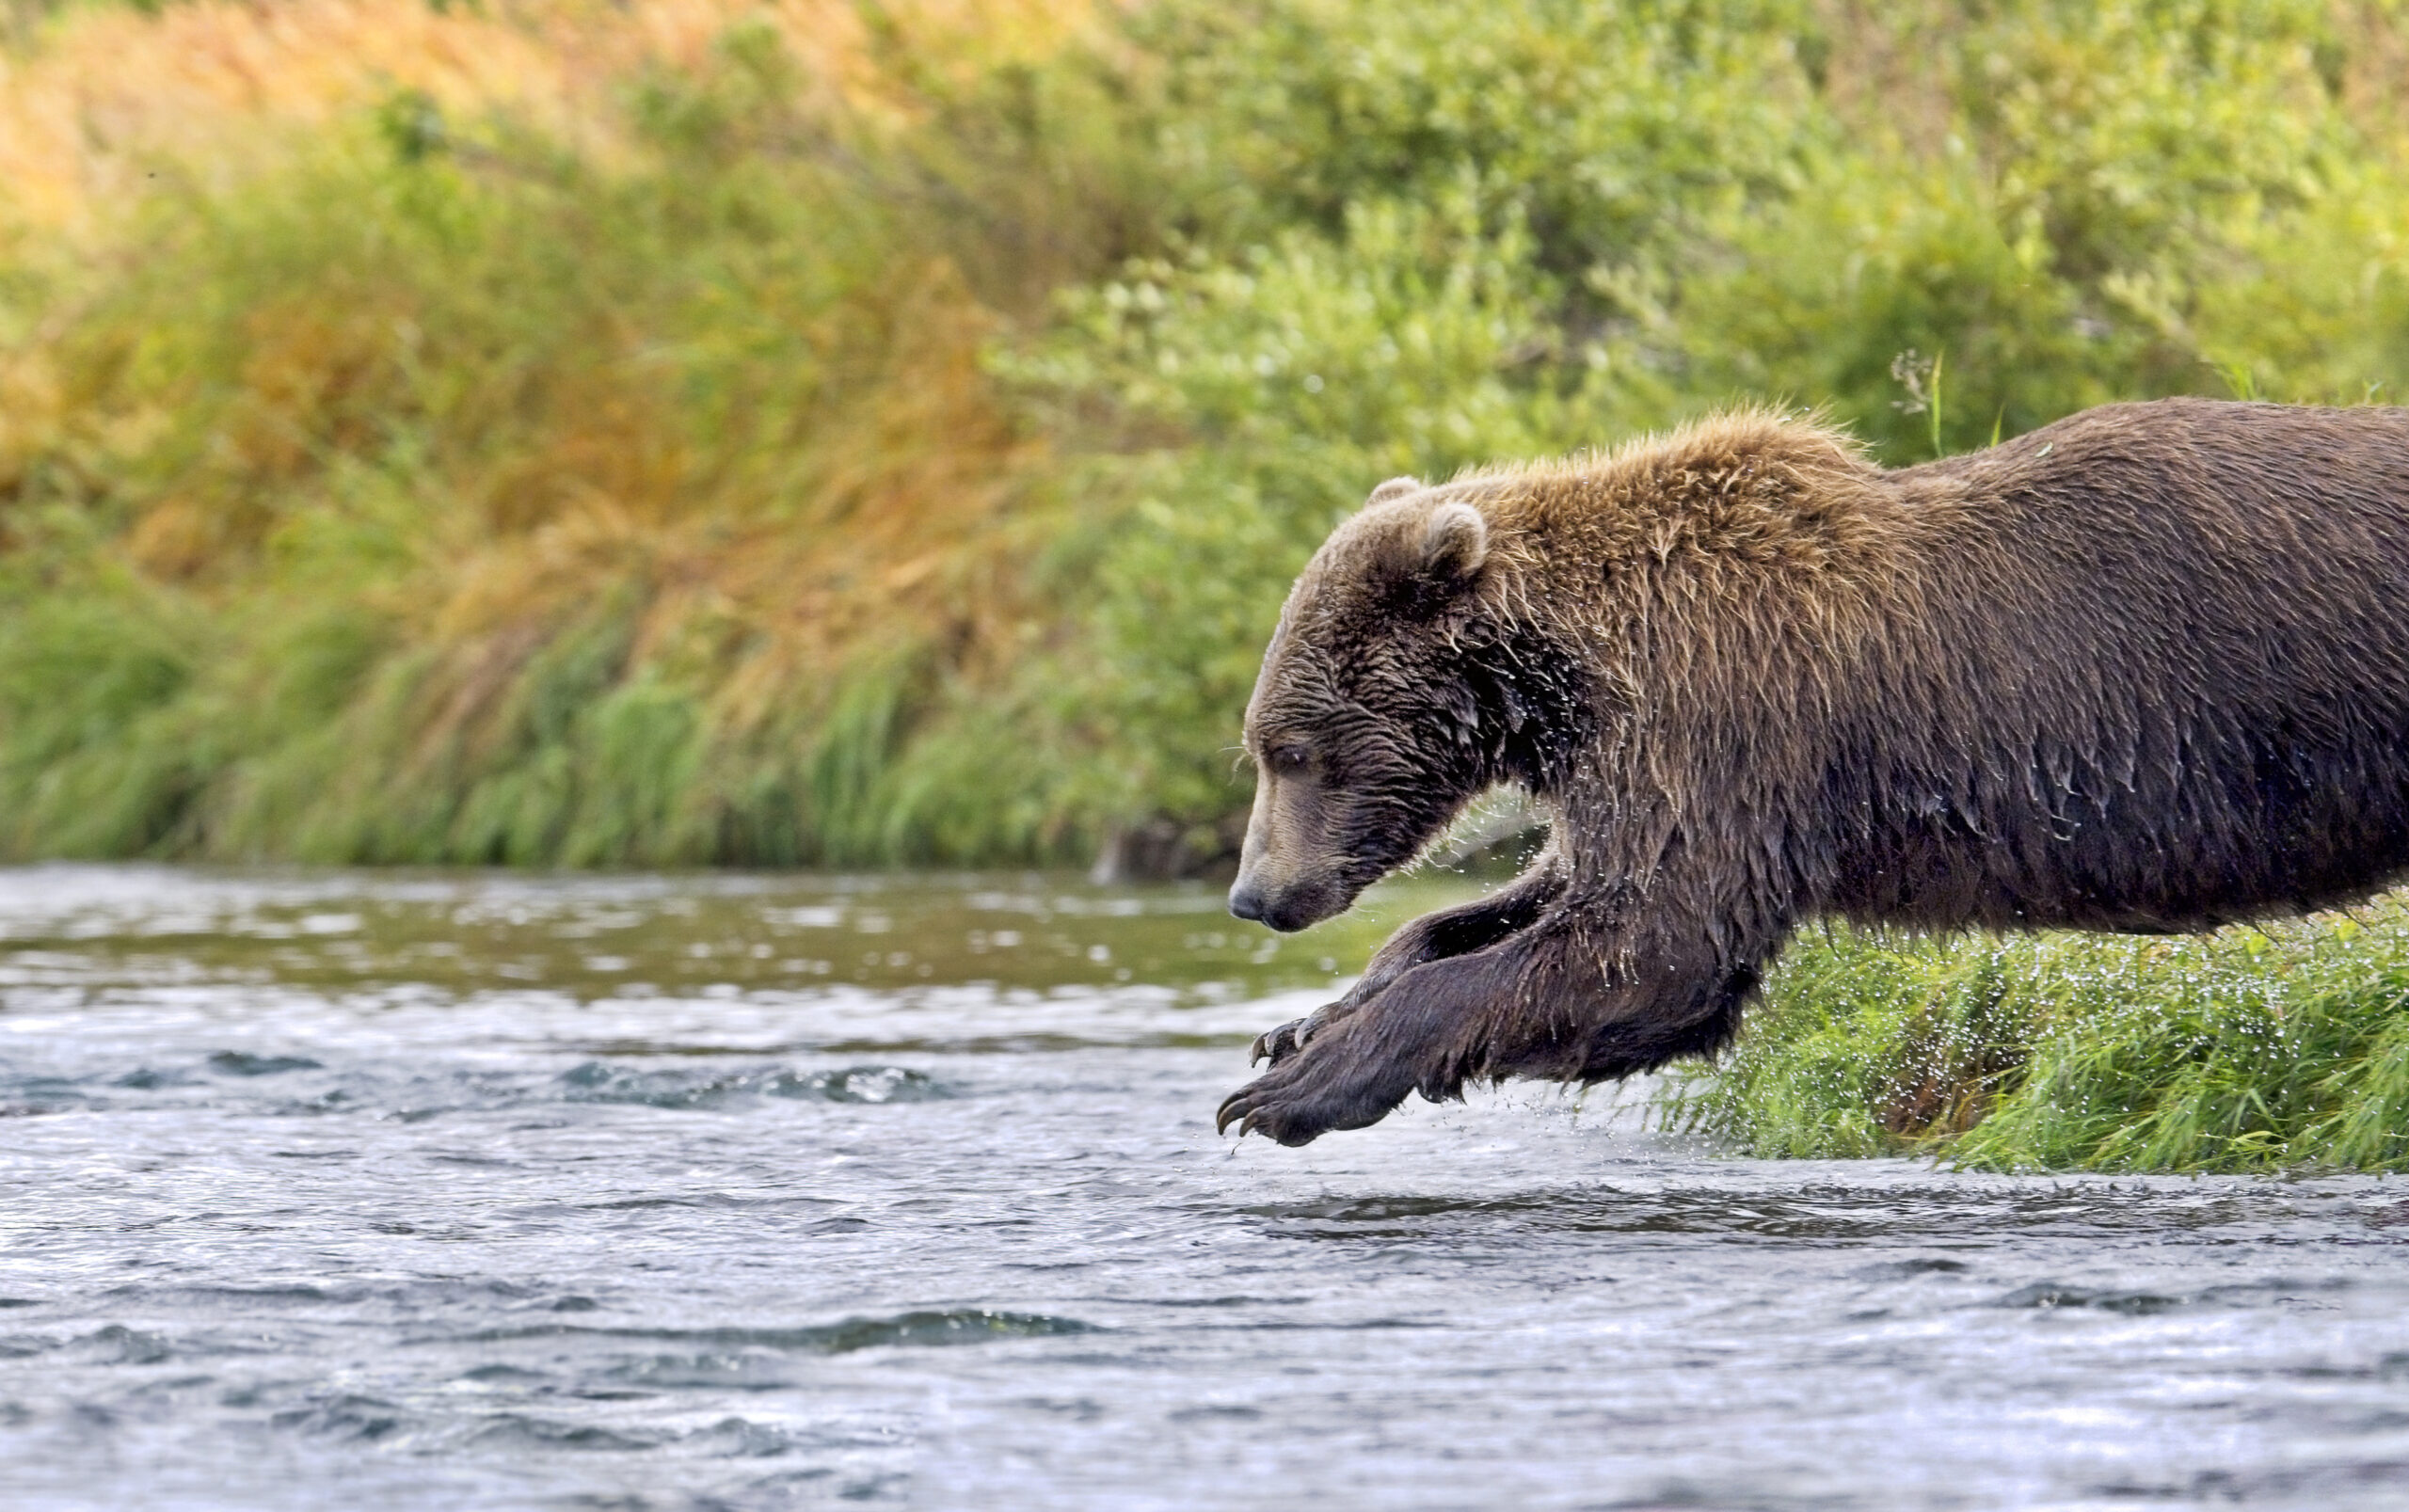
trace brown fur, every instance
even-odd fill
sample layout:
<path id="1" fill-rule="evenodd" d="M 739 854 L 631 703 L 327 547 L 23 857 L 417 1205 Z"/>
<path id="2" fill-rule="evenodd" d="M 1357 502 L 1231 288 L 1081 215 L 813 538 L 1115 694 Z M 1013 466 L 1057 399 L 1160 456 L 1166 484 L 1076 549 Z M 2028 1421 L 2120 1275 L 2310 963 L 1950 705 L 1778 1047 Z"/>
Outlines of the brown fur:
<path id="1" fill-rule="evenodd" d="M 1799 923 L 1825 916 L 1929 929 L 2062 927 L 2167 933 L 2362 898 L 2409 869 L 2409 412 L 2172 400 L 2097 408 L 1985 452 L 1887 472 L 1832 430 L 1756 411 L 1727 416 L 1603 456 L 1382 489 L 1318 551 L 1290 595 L 1247 718 L 1262 777 L 1233 910 L 1292 930 L 1339 911 L 1492 783 L 1522 783 L 1554 809 L 1550 848 L 1522 879 L 1494 897 L 1408 925 L 1343 1000 L 1259 1042 L 1270 1069 L 1226 1103 L 1221 1119 L 1291 1143 L 1376 1121 L 1411 1091 L 1448 1098 L 1472 1078 L 1613 1079 L 1723 1044 L 1763 970 Z"/>

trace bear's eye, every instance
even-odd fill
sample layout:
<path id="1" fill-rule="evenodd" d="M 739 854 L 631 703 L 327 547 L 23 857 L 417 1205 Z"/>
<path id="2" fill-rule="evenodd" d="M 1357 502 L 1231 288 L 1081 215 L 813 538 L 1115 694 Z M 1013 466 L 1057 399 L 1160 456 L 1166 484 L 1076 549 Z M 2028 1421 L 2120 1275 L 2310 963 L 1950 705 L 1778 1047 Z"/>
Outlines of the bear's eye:
<path id="1" fill-rule="evenodd" d="M 1302 745 L 1291 742 L 1284 742 L 1272 746 L 1267 754 L 1268 762 L 1274 772 L 1284 775 L 1291 775 L 1302 772 L 1310 764 L 1310 752 Z"/>

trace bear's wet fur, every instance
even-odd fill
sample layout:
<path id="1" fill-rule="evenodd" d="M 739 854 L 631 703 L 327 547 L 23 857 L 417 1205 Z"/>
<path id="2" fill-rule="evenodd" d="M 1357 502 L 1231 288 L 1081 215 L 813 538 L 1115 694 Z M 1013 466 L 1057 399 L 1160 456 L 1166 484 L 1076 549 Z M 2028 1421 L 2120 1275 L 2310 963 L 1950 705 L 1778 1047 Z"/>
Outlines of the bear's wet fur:
<path id="1" fill-rule="evenodd" d="M 2409 870 L 2409 410 L 2172 400 L 2098 407 L 1982 452 L 1886 471 L 1831 428 L 1763 411 L 1730 414 L 1598 457 L 1385 485 L 1316 552 L 1287 599 L 1246 719 L 1260 782 L 1232 909 L 1289 930 L 1338 912 L 1494 783 L 1524 785 L 1552 811 L 1551 842 L 1524 877 L 1490 898 L 1406 925 L 1341 1000 L 1257 1042 L 1268 1070 L 1225 1103 L 1220 1120 L 1290 1144 L 1378 1121 L 1411 1092 L 1452 1098 L 1472 1079 L 1616 1079 L 1724 1044 L 1763 974 L 1795 927 L 1822 916 L 1924 930 L 2042 928 L 2177 933 L 2356 900 Z"/>

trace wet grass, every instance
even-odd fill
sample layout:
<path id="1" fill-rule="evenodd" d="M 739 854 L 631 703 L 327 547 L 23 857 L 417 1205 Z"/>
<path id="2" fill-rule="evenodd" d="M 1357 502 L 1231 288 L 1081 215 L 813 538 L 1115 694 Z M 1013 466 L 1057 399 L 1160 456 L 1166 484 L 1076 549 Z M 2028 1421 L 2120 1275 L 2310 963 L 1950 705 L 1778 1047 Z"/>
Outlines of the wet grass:
<path id="1" fill-rule="evenodd" d="M 1665 1121 L 1760 1156 L 1834 1157 L 1918 1153 L 1972 1169 L 2257 1172 L 2289 1167 L 2409 1170 L 2409 906 L 2390 896 L 2356 912 L 2171 940 L 2070 934 L 1911 938 L 1839 929 L 1804 935 L 1786 953 L 1741 1039 L 1719 1067 L 1676 1070 L 1658 1106 Z"/>

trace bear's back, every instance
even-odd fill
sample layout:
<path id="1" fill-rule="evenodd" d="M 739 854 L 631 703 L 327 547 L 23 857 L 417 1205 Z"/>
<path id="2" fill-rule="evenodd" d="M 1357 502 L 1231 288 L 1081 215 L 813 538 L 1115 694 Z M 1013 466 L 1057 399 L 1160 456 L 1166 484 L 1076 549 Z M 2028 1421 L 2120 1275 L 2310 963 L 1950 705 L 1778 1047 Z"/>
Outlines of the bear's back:
<path id="1" fill-rule="evenodd" d="M 1998 448 L 1885 475 L 1906 508 L 1947 521 L 1926 542 L 1917 617 L 1886 645 L 1890 687 L 1922 691 L 1884 708 L 1861 707 L 1836 765 L 1865 772 L 1863 800 L 1892 818 L 1876 853 L 1845 869 L 1868 883 L 1843 906 L 1877 916 L 2178 930 L 2361 896 L 2409 867 L 2409 411 L 2168 400 L 2090 410 Z"/>

